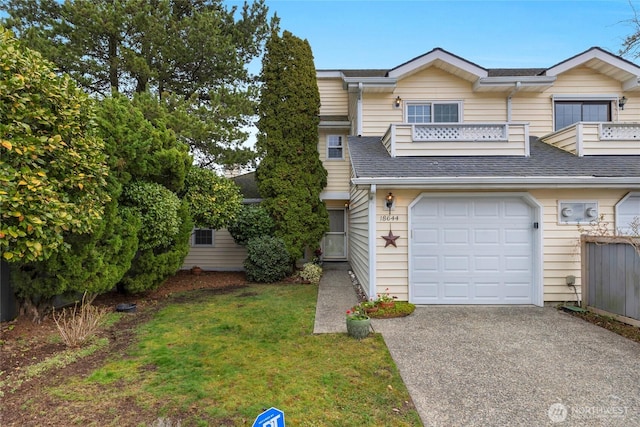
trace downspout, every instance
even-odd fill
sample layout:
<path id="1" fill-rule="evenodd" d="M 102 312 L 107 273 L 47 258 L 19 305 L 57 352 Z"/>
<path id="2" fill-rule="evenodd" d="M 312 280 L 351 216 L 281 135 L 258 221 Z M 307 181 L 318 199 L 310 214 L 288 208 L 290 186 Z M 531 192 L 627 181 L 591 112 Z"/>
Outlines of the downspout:
<path id="1" fill-rule="evenodd" d="M 357 136 L 362 136 L 362 111 L 363 99 L 362 101 L 363 93 L 363 83 L 359 81 L 358 85 L 357 102 L 357 109 L 356 128 L 357 126 L 356 133 Z"/>
<path id="2" fill-rule="evenodd" d="M 507 97 L 507 123 L 510 123 L 512 120 L 512 98 L 521 88 L 521 82 L 517 80 L 514 87 Z"/>
<path id="3" fill-rule="evenodd" d="M 369 234 L 368 250 L 369 252 L 369 285 L 368 296 L 373 298 L 376 294 L 376 237 L 377 233 L 376 226 L 376 197 L 377 187 L 375 183 L 370 186 L 369 197 L 368 216 L 369 228 L 368 226 Z"/>

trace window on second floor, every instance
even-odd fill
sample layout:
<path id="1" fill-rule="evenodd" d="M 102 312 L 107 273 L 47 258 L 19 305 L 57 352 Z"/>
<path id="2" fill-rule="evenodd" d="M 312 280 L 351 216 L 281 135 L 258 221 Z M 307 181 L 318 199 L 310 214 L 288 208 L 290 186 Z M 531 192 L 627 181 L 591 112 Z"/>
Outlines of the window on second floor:
<path id="1" fill-rule="evenodd" d="M 327 135 L 327 159 L 343 159 L 344 157 L 343 149 L 344 149 L 343 143 L 344 139 L 342 135 Z"/>
<path id="2" fill-rule="evenodd" d="M 214 246 L 214 229 L 194 229 L 192 235 L 192 246 Z"/>
<path id="3" fill-rule="evenodd" d="M 554 104 L 554 110 L 555 131 L 579 122 L 606 122 L 611 121 L 611 101 L 556 101 Z"/>
<path id="4" fill-rule="evenodd" d="M 455 103 L 447 102 L 426 102 L 422 103 L 407 103 L 407 123 L 456 123 L 460 122 L 460 104 L 456 102 Z"/>

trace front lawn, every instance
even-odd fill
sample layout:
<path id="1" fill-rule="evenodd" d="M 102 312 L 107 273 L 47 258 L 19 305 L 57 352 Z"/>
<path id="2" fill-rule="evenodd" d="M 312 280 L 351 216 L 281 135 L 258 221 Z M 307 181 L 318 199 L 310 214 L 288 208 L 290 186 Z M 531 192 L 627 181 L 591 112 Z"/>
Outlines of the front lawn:
<path id="1" fill-rule="evenodd" d="M 133 346 L 119 354 L 113 354 L 102 367 L 84 376 L 72 376 L 62 383 L 42 392 L 59 403 L 57 417 L 70 408 L 81 408 L 70 422 L 80 425 L 93 425 L 96 419 L 113 421 L 109 425 L 161 425 L 250 426 L 259 413 L 272 406 L 284 411 L 288 426 L 420 426 L 421 422 L 380 335 L 373 335 L 359 342 L 343 334 L 312 335 L 318 286 L 283 284 L 279 285 L 253 285 L 223 293 L 204 290 L 177 295 L 149 321 L 138 328 Z"/>

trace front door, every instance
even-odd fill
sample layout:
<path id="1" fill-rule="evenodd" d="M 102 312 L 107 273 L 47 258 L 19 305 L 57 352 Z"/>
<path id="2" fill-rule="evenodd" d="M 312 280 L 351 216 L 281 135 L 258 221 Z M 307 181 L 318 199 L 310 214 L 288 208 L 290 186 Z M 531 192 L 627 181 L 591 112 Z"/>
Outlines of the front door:
<path id="1" fill-rule="evenodd" d="M 345 260 L 347 256 L 346 209 L 334 209 L 328 208 L 329 220 L 329 232 L 325 233 L 323 246 L 324 259 L 329 260 Z"/>

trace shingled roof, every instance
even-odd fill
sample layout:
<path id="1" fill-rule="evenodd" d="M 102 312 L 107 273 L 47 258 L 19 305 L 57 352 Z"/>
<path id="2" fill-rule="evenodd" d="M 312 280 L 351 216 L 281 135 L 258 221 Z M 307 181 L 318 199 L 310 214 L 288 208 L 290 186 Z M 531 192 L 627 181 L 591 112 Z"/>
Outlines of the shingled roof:
<path id="1" fill-rule="evenodd" d="M 558 184 L 565 178 L 568 183 L 575 177 L 592 177 L 595 184 L 601 177 L 603 182 L 610 178 L 630 178 L 628 184 L 640 184 L 640 156 L 623 156 L 619 155 L 579 157 L 542 142 L 534 137 L 530 138 L 530 157 L 518 156 L 442 156 L 398 157 L 392 158 L 381 142 L 381 137 L 359 137 L 353 136 L 348 138 L 348 145 L 355 178 L 397 178 L 399 182 L 413 178 L 458 177 L 470 178 L 475 177 L 491 178 L 524 177 L 540 178 L 558 178 Z"/>

